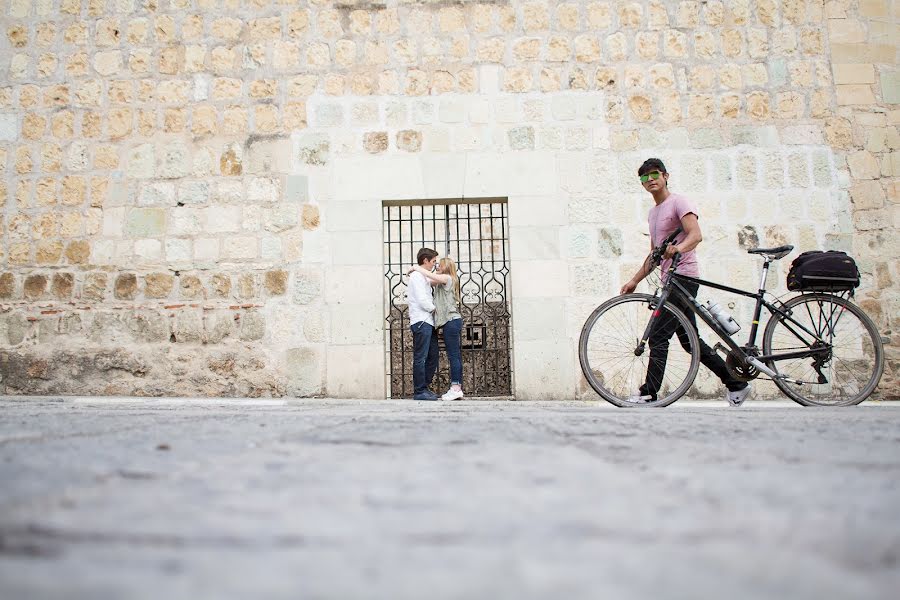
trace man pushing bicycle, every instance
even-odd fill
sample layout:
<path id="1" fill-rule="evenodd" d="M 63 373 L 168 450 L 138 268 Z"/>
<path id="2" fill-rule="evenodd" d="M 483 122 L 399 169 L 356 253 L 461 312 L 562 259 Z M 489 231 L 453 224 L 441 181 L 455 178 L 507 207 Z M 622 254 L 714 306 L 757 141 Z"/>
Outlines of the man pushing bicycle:
<path id="1" fill-rule="evenodd" d="M 699 278 L 699 267 L 695 249 L 702 240 L 697 210 L 693 202 L 683 195 L 670 192 L 667 184 L 669 175 L 663 162 L 657 158 L 649 158 L 638 168 L 638 174 L 643 187 L 651 196 L 655 204 L 650 210 L 648 218 L 650 233 L 651 251 L 681 227 L 682 233 L 664 251 L 661 272 L 666 279 L 674 256 L 681 255 L 675 272 Z M 629 401 L 634 402 L 655 402 L 664 377 L 671 336 L 677 334 L 682 347 L 690 352 L 687 334 L 669 311 L 664 311 L 654 323 L 648 343 L 650 347 L 650 358 L 645 381 Z M 740 406 L 752 391 L 750 385 L 731 376 L 724 360 L 700 338 L 699 342 L 701 363 L 719 377 L 727 389 L 725 397 L 731 406 Z M 633 293 L 637 286 L 655 267 L 650 261 L 645 261 L 643 265 L 631 279 L 622 286 L 620 294 Z M 697 328 L 695 314 L 678 298 L 674 296 L 673 303 L 684 312 L 696 332 Z M 683 286 L 695 297 L 700 284 L 687 281 Z"/>

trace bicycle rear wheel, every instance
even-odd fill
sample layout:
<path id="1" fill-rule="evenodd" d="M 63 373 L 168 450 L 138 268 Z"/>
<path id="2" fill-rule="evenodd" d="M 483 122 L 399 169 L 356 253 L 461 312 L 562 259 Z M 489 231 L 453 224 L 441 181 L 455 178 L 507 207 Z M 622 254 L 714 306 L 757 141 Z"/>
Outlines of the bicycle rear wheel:
<path id="1" fill-rule="evenodd" d="M 605 400 L 619 407 L 642 406 L 665 406 L 674 402 L 687 392 L 697 374 L 699 363 L 699 337 L 685 315 L 679 310 L 666 304 L 661 314 L 675 319 L 684 332 L 688 348 L 684 349 L 675 334 L 670 341 L 664 376 L 655 402 L 646 402 L 635 399 L 640 386 L 645 382 L 651 359 L 649 346 L 639 357 L 634 353 L 656 307 L 656 297 L 644 294 L 629 294 L 610 299 L 595 310 L 585 322 L 579 339 L 579 358 L 583 374 L 590 386 Z"/>
<path id="2" fill-rule="evenodd" d="M 805 406 L 845 406 L 858 404 L 870 396 L 878 384 L 884 369 L 883 345 L 876 327 L 862 309 L 841 297 L 829 294 L 804 294 L 788 300 L 783 307 L 799 323 L 818 336 L 830 350 L 818 363 L 810 357 L 767 362 L 778 373 L 806 383 L 800 385 L 777 379 L 775 383 L 788 397 Z M 768 321 L 763 338 L 764 355 L 801 350 L 824 345 L 777 313 Z M 820 383 L 820 372 L 825 381 Z"/>

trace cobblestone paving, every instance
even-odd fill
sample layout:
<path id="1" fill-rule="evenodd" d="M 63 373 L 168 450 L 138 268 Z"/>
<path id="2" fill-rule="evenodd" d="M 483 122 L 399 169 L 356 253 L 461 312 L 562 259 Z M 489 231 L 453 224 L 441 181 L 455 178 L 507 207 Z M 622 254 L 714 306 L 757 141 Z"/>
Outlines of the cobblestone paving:
<path id="1" fill-rule="evenodd" d="M 900 583 L 900 405 L 872 403 L 849 409 L 806 409 L 792 404 L 756 402 L 735 410 L 718 403 L 683 402 L 663 410 L 624 410 L 594 403 L 216 400 L 167 400 L 0 398 L 0 598 L 9 599 L 389 598 L 530 598 L 890 598 Z"/>

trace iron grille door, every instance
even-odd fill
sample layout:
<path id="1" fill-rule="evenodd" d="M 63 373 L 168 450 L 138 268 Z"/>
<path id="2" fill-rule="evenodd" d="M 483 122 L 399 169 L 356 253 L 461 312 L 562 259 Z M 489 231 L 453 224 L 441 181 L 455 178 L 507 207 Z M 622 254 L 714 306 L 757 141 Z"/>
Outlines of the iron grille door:
<path id="1" fill-rule="evenodd" d="M 467 396 L 512 396 L 510 272 L 508 262 L 508 227 L 506 199 L 478 199 L 469 201 L 383 202 L 384 230 L 386 363 L 389 394 L 391 398 L 409 397 L 413 394 L 412 374 L 413 342 L 410 329 L 406 291 L 408 280 L 407 270 L 415 263 L 418 250 L 423 247 L 434 248 L 442 257 L 448 255 L 456 262 L 461 288 L 463 388 Z M 439 394 L 449 388 L 449 365 L 443 341 L 439 336 L 441 350 L 439 368 L 431 388 Z"/>

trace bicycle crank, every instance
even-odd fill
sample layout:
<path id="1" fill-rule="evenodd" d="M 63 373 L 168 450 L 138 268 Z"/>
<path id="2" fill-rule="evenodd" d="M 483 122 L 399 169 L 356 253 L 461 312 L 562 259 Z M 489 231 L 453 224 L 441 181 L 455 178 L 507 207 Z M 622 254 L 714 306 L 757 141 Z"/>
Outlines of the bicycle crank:
<path id="1" fill-rule="evenodd" d="M 740 381 L 748 382 L 757 378 L 760 374 L 760 369 L 746 361 L 743 356 L 739 356 L 732 352 L 728 352 L 725 361 L 727 369 L 732 377 Z"/>

